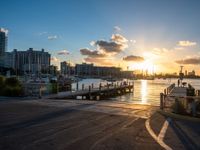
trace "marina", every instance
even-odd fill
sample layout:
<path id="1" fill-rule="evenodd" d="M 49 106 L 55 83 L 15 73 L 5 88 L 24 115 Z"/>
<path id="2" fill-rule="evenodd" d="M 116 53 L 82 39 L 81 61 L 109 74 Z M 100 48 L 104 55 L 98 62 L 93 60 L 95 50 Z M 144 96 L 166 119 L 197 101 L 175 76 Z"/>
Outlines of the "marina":
<path id="1" fill-rule="evenodd" d="M 128 93 L 135 92 L 133 91 L 134 87 L 134 84 L 129 82 L 122 82 L 119 84 L 108 84 L 104 86 L 100 85 L 102 84 L 100 83 L 98 88 L 94 88 L 93 84 L 87 89 L 84 88 L 84 84 L 82 84 L 82 88 L 80 91 L 78 88 L 78 84 L 77 82 L 77 87 L 76 91 L 72 92 L 73 91 L 66 92 L 62 92 L 58 93 L 54 98 L 54 96 L 50 98 L 63 99 L 77 99 L 78 96 L 82 98 L 80 99 L 98 100 L 106 98 L 109 98 L 115 96 L 119 96 Z"/>
<path id="2" fill-rule="evenodd" d="M 177 83 L 177 79 L 176 78 L 173 78 L 169 79 L 164 79 L 144 80 L 128 80 L 128 82 L 134 82 L 134 92 L 128 93 L 114 97 L 109 98 L 110 101 L 111 99 L 114 103 L 116 101 L 123 102 L 133 104 L 146 104 L 155 106 L 159 106 L 160 104 L 160 93 L 163 92 L 164 94 L 164 89 L 165 89 L 174 83 L 174 84 Z M 105 85 L 108 83 L 104 80 L 100 79 L 85 79 L 79 82 L 80 89 L 82 84 L 84 84 L 85 88 L 87 88 L 93 83 L 94 88 L 98 88 L 100 83 L 101 83 L 103 87 Z M 184 81 L 190 84 L 196 89 L 200 89 L 200 80 L 196 79 L 184 79 Z M 72 90 L 75 91 L 76 89 L 76 83 L 73 83 L 72 86 Z"/>

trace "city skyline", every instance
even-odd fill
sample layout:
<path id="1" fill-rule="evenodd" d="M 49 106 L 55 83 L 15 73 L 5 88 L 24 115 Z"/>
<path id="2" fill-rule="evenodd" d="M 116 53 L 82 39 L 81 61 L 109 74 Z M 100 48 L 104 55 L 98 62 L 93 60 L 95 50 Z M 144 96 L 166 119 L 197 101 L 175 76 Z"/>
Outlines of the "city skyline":
<path id="1" fill-rule="evenodd" d="M 61 61 L 67 61 L 75 64 L 85 62 L 97 65 L 103 65 L 121 67 L 125 70 L 140 69 L 159 72 L 179 72 L 179 65 L 184 65 L 186 70 L 190 71 L 194 70 L 200 75 L 199 63 L 200 65 L 200 36 L 198 28 L 200 24 L 199 9 L 200 2 L 196 1 L 190 2 L 185 0 L 181 1 L 180 0 L 164 2 L 158 1 L 120 1 L 89 1 L 85 2 L 71 1 L 56 1 L 52 0 L 48 1 L 25 1 L 23 0 L 19 2 L 13 1 L 1 1 L 3 7 L 0 14 L 1 22 L 0 26 L 9 30 L 7 51 L 12 51 L 13 49 L 26 50 L 30 47 L 37 49 L 45 49 L 52 54 L 52 64 L 59 65 Z"/>

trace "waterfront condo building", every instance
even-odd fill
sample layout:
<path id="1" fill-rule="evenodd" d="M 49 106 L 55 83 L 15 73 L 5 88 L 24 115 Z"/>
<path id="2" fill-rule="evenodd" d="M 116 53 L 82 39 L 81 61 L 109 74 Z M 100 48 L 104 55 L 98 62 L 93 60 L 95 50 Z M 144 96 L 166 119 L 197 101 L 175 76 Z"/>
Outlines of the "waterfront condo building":
<path id="1" fill-rule="evenodd" d="M 75 68 L 76 72 L 76 75 L 81 76 L 92 76 L 93 74 L 93 69 L 94 65 L 93 64 L 89 64 L 84 63 L 80 64 L 76 64 Z"/>
<path id="2" fill-rule="evenodd" d="M 81 76 L 85 76 L 100 77 L 110 76 L 111 77 L 119 77 L 121 74 L 121 68 L 117 67 L 100 66 L 94 66 L 93 64 L 89 64 L 83 63 L 81 64 L 76 64 L 75 69 L 76 75 Z"/>
<path id="3" fill-rule="evenodd" d="M 43 73 L 45 74 L 49 72 L 50 60 L 51 55 L 47 52 L 45 52 L 43 48 L 41 51 L 35 50 L 32 49 L 34 48 L 29 48 L 28 50 L 24 51 L 19 51 L 16 49 L 13 50 L 13 52 L 7 52 L 6 55 L 7 59 L 6 60 L 6 66 L 15 70 L 16 73 L 21 74 L 36 74 Z"/>

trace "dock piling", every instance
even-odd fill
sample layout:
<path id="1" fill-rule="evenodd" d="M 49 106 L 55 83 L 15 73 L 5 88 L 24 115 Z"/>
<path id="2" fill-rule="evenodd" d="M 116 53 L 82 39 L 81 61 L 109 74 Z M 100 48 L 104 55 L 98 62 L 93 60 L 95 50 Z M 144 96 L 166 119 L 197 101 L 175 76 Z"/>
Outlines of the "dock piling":
<path id="1" fill-rule="evenodd" d="M 92 82 L 92 88 L 91 86 L 92 90 L 94 88 L 94 84 Z"/>
<path id="2" fill-rule="evenodd" d="M 84 84 L 82 84 L 82 90 L 84 90 Z"/>
<path id="3" fill-rule="evenodd" d="M 160 93 L 160 109 L 163 110 L 163 106 L 164 102 L 163 103 L 164 99 L 164 94 L 162 93 Z"/>
<path id="4" fill-rule="evenodd" d="M 79 86 L 78 81 L 76 85 L 76 89 L 78 92 Z"/>

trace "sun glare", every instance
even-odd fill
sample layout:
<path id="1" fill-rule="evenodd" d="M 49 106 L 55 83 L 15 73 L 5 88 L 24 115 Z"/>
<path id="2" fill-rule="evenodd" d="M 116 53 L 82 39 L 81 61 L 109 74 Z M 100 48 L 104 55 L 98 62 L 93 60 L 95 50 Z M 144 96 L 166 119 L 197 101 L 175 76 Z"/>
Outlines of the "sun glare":
<path id="1" fill-rule="evenodd" d="M 155 71 L 155 66 L 152 61 L 148 60 L 145 61 L 140 63 L 129 64 L 131 65 L 130 68 L 130 69 L 135 70 L 148 71 L 148 74 L 153 74 Z"/>
<path id="2" fill-rule="evenodd" d="M 147 103 L 147 81 L 145 80 L 141 80 L 141 93 L 142 103 L 145 104 Z"/>

